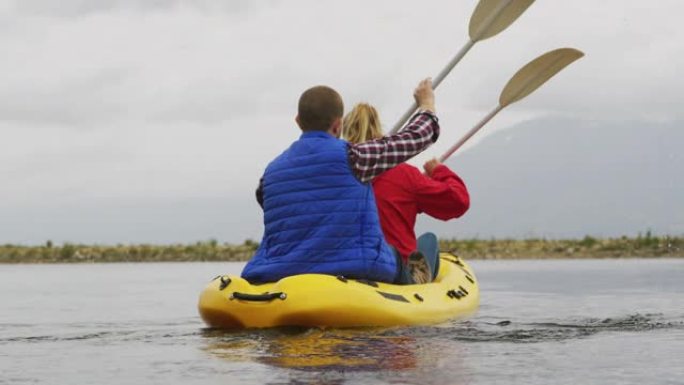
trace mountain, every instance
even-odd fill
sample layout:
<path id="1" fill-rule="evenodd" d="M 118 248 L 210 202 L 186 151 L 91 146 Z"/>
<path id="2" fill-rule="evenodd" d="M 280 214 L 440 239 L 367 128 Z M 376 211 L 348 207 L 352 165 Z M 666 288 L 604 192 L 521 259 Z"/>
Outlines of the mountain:
<path id="1" fill-rule="evenodd" d="M 445 223 L 422 216 L 417 231 L 432 230 L 445 237 L 517 237 L 536 237 L 563 238 L 567 237 L 636 235 L 650 230 L 655 234 L 684 235 L 684 126 L 683 122 L 666 123 L 603 122 L 549 117 L 526 122 L 492 134 L 468 150 L 455 155 L 445 163 L 464 179 L 471 193 L 471 207 L 464 217 Z"/>

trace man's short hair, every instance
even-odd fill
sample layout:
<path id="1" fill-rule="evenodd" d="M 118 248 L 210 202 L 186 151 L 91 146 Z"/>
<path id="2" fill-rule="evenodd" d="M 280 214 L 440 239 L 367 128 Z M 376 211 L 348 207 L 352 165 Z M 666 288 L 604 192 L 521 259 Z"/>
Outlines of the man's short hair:
<path id="1" fill-rule="evenodd" d="M 298 105 L 298 114 L 300 126 L 303 131 L 328 131 L 334 120 L 343 116 L 344 110 L 344 106 L 341 96 L 332 88 L 325 86 L 315 86 L 305 91 L 300 97 Z"/>

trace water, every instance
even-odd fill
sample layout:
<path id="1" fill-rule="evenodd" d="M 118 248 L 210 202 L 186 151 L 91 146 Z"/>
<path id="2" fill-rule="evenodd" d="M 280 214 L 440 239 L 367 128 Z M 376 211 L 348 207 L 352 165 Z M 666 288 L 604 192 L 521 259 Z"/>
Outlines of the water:
<path id="1" fill-rule="evenodd" d="M 0 384 L 120 384 L 124 383 L 167 384 L 434 384 L 684 384 L 684 260 L 554 260 L 550 261 L 475 261 L 471 263 L 483 287 L 480 313 L 470 320 L 430 326 L 383 329 L 331 330 L 286 329 L 242 332 L 227 332 L 205 329 L 196 312 L 196 297 L 208 280 L 220 273 L 238 273 L 242 263 L 176 263 L 71 265 L 0 265 Z"/>

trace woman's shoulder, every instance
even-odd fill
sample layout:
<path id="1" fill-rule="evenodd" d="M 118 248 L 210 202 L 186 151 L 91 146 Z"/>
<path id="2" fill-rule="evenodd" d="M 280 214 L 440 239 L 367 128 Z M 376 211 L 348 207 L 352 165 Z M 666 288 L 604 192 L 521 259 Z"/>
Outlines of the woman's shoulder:
<path id="1" fill-rule="evenodd" d="M 416 167 L 410 164 L 406 163 L 403 163 L 396 167 L 401 170 L 401 172 L 413 175 L 420 174 L 421 174 L 421 171 Z"/>
<path id="2" fill-rule="evenodd" d="M 416 167 L 406 163 L 401 163 L 393 168 L 382 173 L 377 177 L 387 180 L 396 180 L 400 179 L 405 181 L 405 178 L 409 178 L 413 179 L 417 176 L 420 176 L 420 170 L 416 168 Z"/>

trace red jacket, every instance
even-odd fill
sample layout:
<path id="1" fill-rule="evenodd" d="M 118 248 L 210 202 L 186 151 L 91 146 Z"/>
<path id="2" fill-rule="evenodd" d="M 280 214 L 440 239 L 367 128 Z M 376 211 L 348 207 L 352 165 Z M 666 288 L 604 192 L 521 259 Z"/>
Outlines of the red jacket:
<path id="1" fill-rule="evenodd" d="M 470 203 L 467 189 L 463 181 L 445 165 L 441 164 L 434 168 L 432 178 L 422 174 L 416 167 L 403 163 L 394 168 L 383 173 L 373 180 L 373 186 L 383 232 L 388 243 L 397 248 L 405 261 L 408 255 L 416 249 L 416 238 L 414 230 L 417 214 L 425 213 L 437 219 L 446 220 L 459 217 L 467 211 Z"/>

